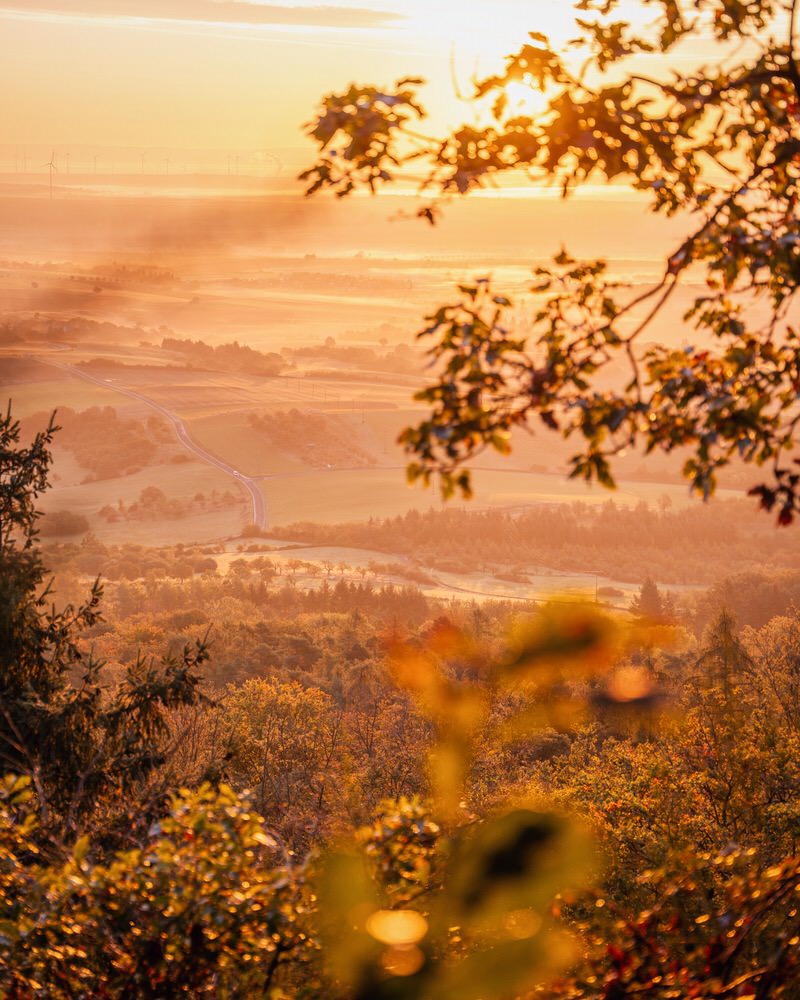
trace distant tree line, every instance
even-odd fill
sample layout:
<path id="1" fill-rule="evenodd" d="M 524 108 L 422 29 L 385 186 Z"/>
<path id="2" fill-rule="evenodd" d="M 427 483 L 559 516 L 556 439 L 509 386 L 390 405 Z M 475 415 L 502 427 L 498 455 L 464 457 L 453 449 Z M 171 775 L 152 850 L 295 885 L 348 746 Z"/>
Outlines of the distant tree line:
<path id="1" fill-rule="evenodd" d="M 216 371 L 271 376 L 279 374 L 285 366 L 284 358 L 273 352 L 266 353 L 235 341 L 230 343 L 214 346 L 207 344 L 200 340 L 181 339 L 172 337 L 163 337 L 161 344 L 161 350 L 179 355 L 189 366 Z"/>
<path id="2" fill-rule="evenodd" d="M 758 519 L 746 501 L 715 502 L 713 507 L 698 504 L 679 509 L 642 503 L 630 509 L 610 501 L 596 506 L 583 503 L 531 504 L 517 511 L 458 509 L 412 511 L 398 517 L 335 525 L 303 523 L 281 527 L 280 535 L 315 545 L 354 546 L 407 556 L 426 566 L 463 573 L 492 569 L 515 570 L 523 574 L 549 569 L 605 575 L 617 580 L 639 583 L 650 576 L 662 583 L 710 584 L 729 573 L 770 568 L 795 569 L 800 555 L 800 536 L 775 534 L 770 524 Z"/>
<path id="3" fill-rule="evenodd" d="M 122 418 L 113 406 L 95 406 L 79 412 L 69 407 L 59 408 L 58 415 L 60 430 L 58 444 L 73 454 L 81 467 L 91 474 L 87 481 L 110 479 L 132 474 L 166 459 L 174 452 L 175 441 L 171 429 L 162 419 L 152 415 L 144 421 Z M 46 415 L 38 412 L 22 423 L 25 429 L 41 426 Z"/>

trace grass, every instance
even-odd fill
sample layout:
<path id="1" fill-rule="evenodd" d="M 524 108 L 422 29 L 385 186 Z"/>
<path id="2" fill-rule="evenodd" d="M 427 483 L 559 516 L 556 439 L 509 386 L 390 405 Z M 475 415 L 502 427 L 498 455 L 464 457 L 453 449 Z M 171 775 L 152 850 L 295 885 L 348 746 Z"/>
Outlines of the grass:
<path id="1" fill-rule="evenodd" d="M 261 487 L 267 504 L 269 526 L 276 527 L 302 521 L 332 523 L 393 517 L 415 509 L 424 511 L 442 504 L 437 490 L 406 486 L 402 467 L 347 471 L 337 470 L 310 472 L 265 479 Z M 487 507 L 520 508 L 535 503 L 560 503 L 580 501 L 595 504 L 611 500 L 618 505 L 632 507 L 643 501 L 657 502 L 664 495 L 669 496 L 674 506 L 683 506 L 695 502 L 688 497 L 685 486 L 643 483 L 623 483 L 618 491 L 610 492 L 600 487 L 587 487 L 583 482 L 566 480 L 562 475 L 537 472 L 521 472 L 484 469 L 474 472 L 475 497 L 471 504 L 476 508 Z"/>
<path id="2" fill-rule="evenodd" d="M 403 514 L 412 509 L 426 510 L 437 503 L 436 494 L 406 487 L 401 469 L 371 469 L 350 471 L 311 471 L 296 475 L 264 480 L 261 488 L 267 504 L 269 526 L 279 526 L 301 521 L 315 521 L 321 523 L 367 520 L 371 517 L 387 517 Z"/>
<path id="3" fill-rule="evenodd" d="M 83 410 L 95 406 L 114 406 L 119 408 L 120 396 L 87 382 L 65 376 L 61 378 L 48 378 L 42 381 L 5 385 L 3 390 L 11 400 L 13 413 L 18 418 L 24 418 L 39 412 L 51 412 L 59 407 L 68 407 L 78 410 Z"/>
<path id="4" fill-rule="evenodd" d="M 191 421 L 188 425 L 193 437 L 205 448 L 217 455 L 246 475 L 253 476 L 299 472 L 306 468 L 302 463 L 272 446 L 268 440 L 249 425 L 246 414 L 234 412 L 210 416 Z"/>
<path id="5" fill-rule="evenodd" d="M 103 541 L 109 543 L 129 542 L 150 545 L 157 545 L 207 540 L 238 534 L 248 519 L 249 511 L 241 504 L 218 511 L 189 512 L 181 517 L 155 521 L 124 520 L 108 524 L 97 512 L 106 505 L 116 505 L 121 498 L 127 506 L 138 498 L 145 486 L 154 485 L 163 490 L 168 497 L 189 500 L 199 491 L 208 495 L 215 489 L 220 493 L 228 491 L 237 496 L 239 492 L 232 478 L 204 463 L 191 461 L 178 464 L 167 463 L 145 469 L 131 476 L 85 483 L 58 484 L 43 496 L 40 505 L 43 511 L 67 510 L 87 517 L 93 532 Z M 53 467 L 53 476 L 62 475 L 57 455 Z M 64 480 L 75 471 L 65 462 Z"/>

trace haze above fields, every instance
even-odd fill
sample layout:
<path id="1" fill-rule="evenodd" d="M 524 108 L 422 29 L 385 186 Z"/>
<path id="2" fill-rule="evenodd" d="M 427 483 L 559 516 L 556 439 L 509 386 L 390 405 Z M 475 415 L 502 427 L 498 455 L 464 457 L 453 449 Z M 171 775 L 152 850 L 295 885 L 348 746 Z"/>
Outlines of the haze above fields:
<path id="1" fill-rule="evenodd" d="M 366 564 L 392 566 L 385 579 L 407 579 L 410 571 L 433 593 L 525 597 L 566 585 L 595 590 L 598 578 L 624 591 L 643 579 L 642 553 L 623 561 L 586 550 L 580 560 L 552 553 L 527 569 L 496 553 L 478 563 L 439 552 L 410 569 L 402 544 L 389 531 L 363 547 L 342 544 L 343 525 L 440 509 L 436 493 L 406 487 L 397 434 L 422 415 L 412 396 L 426 381 L 425 359 L 415 338 L 428 311 L 455 298 L 455 285 L 489 275 L 515 300 L 517 325 L 524 331 L 536 305 L 529 291 L 532 269 L 566 246 L 579 258 L 606 257 L 613 274 L 638 288 L 659 278 L 665 254 L 683 237 L 682 224 L 649 214 L 641 196 L 625 187 L 587 188 L 565 203 L 556 191 L 512 181 L 505 187 L 445 206 L 443 223 L 433 229 L 416 220 L 412 188 L 374 198 L 304 200 L 296 175 L 313 157 L 300 129 L 324 91 L 354 79 L 387 82 L 412 69 L 430 78 L 431 129 L 457 123 L 470 111 L 453 89 L 478 72 L 490 72 L 528 24 L 530 10 L 502 0 L 488 26 L 482 2 L 461 4 L 457 21 L 414 0 L 403 5 L 214 3 L 37 2 L 0 4 L 7 58 L 0 63 L 0 86 L 18 96 L 0 109 L 0 383 L 30 435 L 58 408 L 62 427 L 55 449 L 54 488 L 44 499 L 52 539 L 99 538 L 103 544 L 223 544 L 234 551 L 245 528 L 270 533 L 269 547 L 301 543 L 300 521 L 329 527 L 331 533 L 306 541 L 308 565 L 345 560 L 355 573 Z M 565 480 L 571 448 L 551 435 L 520 435 L 510 459 L 487 456 L 477 473 L 475 510 L 513 516 L 558 505 L 607 503 L 608 494 Z M 678 477 L 679 461 L 630 455 L 620 463 L 621 487 L 613 502 L 627 509 L 644 502 L 668 516 L 698 509 Z M 680 319 L 695 290 L 689 284 L 661 316 L 651 336 L 677 346 L 692 338 Z M 680 576 L 663 567 L 666 582 L 687 587 L 710 582 L 700 559 Z M 566 35 L 563 4 L 539 5 L 548 30 Z M 722 500 L 740 496 L 749 476 L 735 469 L 723 484 Z M 685 50 L 686 59 L 703 55 L 703 33 Z M 750 507 L 736 512 L 750 525 Z"/>
<path id="2" fill-rule="evenodd" d="M 42 501 L 50 516 L 48 537 L 80 541 L 87 529 L 104 544 L 224 543 L 232 553 L 248 523 L 267 530 L 273 560 L 302 560 L 307 568 L 297 576 L 309 586 L 321 585 L 312 567 L 344 562 L 355 577 L 370 564 L 388 582 L 415 582 L 432 594 L 525 598 L 567 588 L 589 593 L 604 584 L 626 596 L 645 574 L 641 548 L 628 562 L 589 552 L 531 560 L 529 566 L 498 552 L 477 562 L 460 553 L 410 559 L 390 530 L 376 543 L 344 544 L 340 525 L 440 509 L 436 493 L 406 486 L 397 434 L 423 413 L 411 398 L 425 380 L 425 360 L 414 338 L 427 311 L 452 297 L 454 285 L 489 273 L 516 297 L 518 323 L 524 328 L 534 304 L 528 289 L 532 267 L 566 240 L 582 255 L 606 253 L 619 277 L 645 284 L 657 275 L 659 247 L 678 236 L 674 224 L 653 220 L 625 190 L 582 195 L 567 207 L 553 196 L 486 198 L 448 207 L 444 224 L 434 229 L 399 218 L 407 198 L 353 199 L 350 203 L 310 202 L 284 190 L 291 179 L 216 175 L 98 177 L 72 173 L 57 178 L 51 200 L 48 186 L 22 174 L 6 176 L 0 194 L 0 272 L 3 388 L 31 435 L 57 407 L 62 428 L 55 447 L 54 488 Z M 579 501 L 602 505 L 610 495 L 565 479 L 571 447 L 546 434 L 518 437 L 511 459 L 487 456 L 477 473 L 475 509 L 512 514 Z M 674 462 L 632 455 L 624 461 L 616 505 L 677 512 L 691 502 Z M 687 561 L 683 575 L 662 569 L 663 580 L 681 588 L 709 582 L 709 572 Z M 683 341 L 679 301 L 660 326 L 660 335 L 676 343 Z M 291 527 L 301 522 L 331 525 L 329 536 L 306 541 Z M 739 497 L 744 479 L 732 476 L 721 497 Z"/>

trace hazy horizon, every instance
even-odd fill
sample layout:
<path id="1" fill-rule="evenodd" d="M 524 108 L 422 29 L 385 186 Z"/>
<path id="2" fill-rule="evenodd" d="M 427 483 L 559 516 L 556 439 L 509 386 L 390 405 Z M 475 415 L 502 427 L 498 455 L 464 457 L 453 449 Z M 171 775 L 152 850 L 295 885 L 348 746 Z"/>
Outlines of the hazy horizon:
<path id="1" fill-rule="evenodd" d="M 478 75 L 497 71 L 531 26 L 531 7 L 509 0 L 465 2 L 456 13 L 415 0 L 381 3 L 230 0 L 33 0 L 22 4 L 0 0 L 0 16 L 8 58 L 0 62 L 0 85 L 16 95 L 0 109 L 0 289 L 4 383 L 25 416 L 59 406 L 79 413 L 98 405 L 111 406 L 122 420 L 142 421 L 153 408 L 189 436 L 177 453 L 240 499 L 226 512 L 192 512 L 184 532 L 231 535 L 241 526 L 249 496 L 236 472 L 291 468 L 297 488 L 276 499 L 286 483 L 259 482 L 268 509 L 289 511 L 305 500 L 306 481 L 322 484 L 329 471 L 342 477 L 337 491 L 314 490 L 307 517 L 331 521 L 429 507 L 432 494 L 405 488 L 397 434 L 422 411 L 411 397 L 429 375 L 417 335 L 428 312 L 457 297 L 457 286 L 488 276 L 515 301 L 513 323 L 526 330 L 538 306 L 530 291 L 533 271 L 565 247 L 579 259 L 606 258 L 611 276 L 638 291 L 661 279 L 666 254 L 684 238 L 690 220 L 652 214 L 645 194 L 623 183 L 586 185 L 564 201 L 558 187 L 513 175 L 468 198 L 447 202 L 435 228 L 415 218 L 417 185 L 409 180 L 380 195 L 306 199 L 297 174 L 314 161 L 314 148 L 302 130 L 323 95 L 353 82 L 387 84 L 411 71 L 429 79 L 421 97 L 429 111 L 428 132 L 476 119 L 465 95 Z M 105 538 L 128 528 L 99 518 L 109 496 L 119 504 L 152 484 L 191 508 L 193 479 L 173 456 L 129 475 L 122 467 L 107 481 L 57 448 L 59 483 L 47 502 L 51 508 L 77 511 Z M 552 436 L 518 437 L 512 479 L 488 479 L 479 502 L 488 509 L 607 496 L 576 483 L 564 488 L 570 448 Z M 625 502 L 681 495 L 677 458 L 658 463 L 653 482 L 641 480 L 638 455 L 625 464 Z M 697 291 L 691 277 L 650 331 L 651 339 L 682 347 L 692 336 L 682 317 Z M 296 407 L 309 417 L 309 442 L 267 440 L 252 427 Z M 535 25 L 563 44 L 570 36 L 571 12 L 557 0 L 540 0 Z M 710 50 L 709 34 L 701 26 L 669 68 L 695 64 Z M 167 512 L 160 523 L 138 528 L 141 538 L 163 539 L 176 528 Z M 620 8 L 641 22 L 647 11 L 628 0 Z M 334 442 L 349 433 L 360 442 L 352 453 Z M 360 469 L 351 490 L 345 487 L 351 459 Z M 637 64 L 664 72 L 648 55 Z"/>

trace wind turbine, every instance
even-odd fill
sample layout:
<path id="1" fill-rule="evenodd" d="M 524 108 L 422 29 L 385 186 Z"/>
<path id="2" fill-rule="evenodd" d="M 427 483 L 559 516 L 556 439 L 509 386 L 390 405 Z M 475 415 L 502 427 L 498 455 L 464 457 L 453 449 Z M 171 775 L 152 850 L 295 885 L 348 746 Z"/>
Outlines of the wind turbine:
<path id="1" fill-rule="evenodd" d="M 144 174 L 144 170 L 145 154 L 140 152 L 139 157 L 140 155 L 141 174 L 143 175 Z"/>
<path id="2" fill-rule="evenodd" d="M 23 155 L 24 169 L 24 173 L 27 174 L 28 170 L 28 156 L 26 151 Z"/>
<path id="3" fill-rule="evenodd" d="M 50 201 L 53 197 L 53 172 L 58 170 L 55 160 L 55 152 L 53 148 L 51 152 L 51 160 L 42 165 L 49 168 L 49 189 Z"/>
<path id="4" fill-rule="evenodd" d="M 70 172 L 70 155 L 71 155 L 69 151 L 67 151 L 65 155 L 66 163 L 66 173 L 69 174 Z"/>
<path id="5" fill-rule="evenodd" d="M 94 173 L 96 176 L 97 172 L 97 164 L 98 156 L 96 153 L 93 157 L 94 169 Z"/>
<path id="6" fill-rule="evenodd" d="M 170 161 L 170 157 L 168 156 L 167 156 L 165 161 L 166 171 L 165 171 L 168 176 L 169 173 Z"/>

